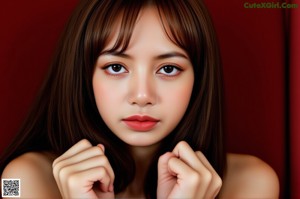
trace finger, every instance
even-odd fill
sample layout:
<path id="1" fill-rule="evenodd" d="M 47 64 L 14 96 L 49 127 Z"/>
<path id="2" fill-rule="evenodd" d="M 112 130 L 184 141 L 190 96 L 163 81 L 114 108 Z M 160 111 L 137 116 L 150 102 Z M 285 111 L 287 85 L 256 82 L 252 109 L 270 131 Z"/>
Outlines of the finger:
<path id="1" fill-rule="evenodd" d="M 70 190 L 74 190 L 74 192 L 70 194 L 74 194 L 75 197 L 79 195 L 82 196 L 83 193 L 87 193 L 87 194 L 92 191 L 93 186 L 95 182 L 99 181 L 101 185 L 97 188 L 101 190 L 100 191 L 104 192 L 108 192 L 112 191 L 110 186 L 111 184 L 111 179 L 105 167 L 103 167 L 99 166 L 91 169 L 81 171 L 74 174 L 70 179 L 68 183 L 68 189 Z M 89 196 L 88 194 L 87 197 Z"/>
<path id="2" fill-rule="evenodd" d="M 186 142 L 182 141 L 183 142 L 178 143 L 174 149 L 173 152 L 174 153 L 182 160 L 187 164 L 193 168 L 199 174 L 200 178 L 199 185 L 199 189 L 202 189 L 198 193 L 197 197 L 200 198 L 206 197 L 206 195 L 210 196 L 211 197 L 215 193 L 218 188 L 220 183 L 219 184 L 220 179 L 218 179 L 218 176 L 208 161 L 204 156 L 203 154 L 201 155 L 197 155 L 199 154 L 193 151 L 193 150 Z"/>
<path id="3" fill-rule="evenodd" d="M 105 148 L 103 144 L 98 144 L 97 146 L 101 148 L 103 152 L 105 152 Z"/>
<path id="4" fill-rule="evenodd" d="M 169 167 L 168 163 L 171 157 L 176 158 L 175 154 L 174 154 L 170 152 L 166 152 L 166 153 L 160 156 L 158 162 L 158 166 L 157 193 L 157 197 L 160 198 L 168 198 L 169 195 L 177 181 L 177 174 L 170 170 Z"/>
<path id="5" fill-rule="evenodd" d="M 113 184 L 115 176 L 112 168 L 106 156 L 101 155 L 103 156 L 98 156 L 90 158 L 72 165 L 67 166 L 63 168 L 58 172 L 57 177 L 59 179 L 60 185 L 64 191 L 64 193 L 68 193 L 66 194 L 68 195 L 72 193 L 69 193 L 75 190 L 70 190 L 70 181 L 73 182 L 72 178 L 73 179 L 74 175 L 78 174 L 78 173 L 90 170 L 92 170 L 95 168 L 101 167 L 105 168 L 106 172 L 110 179 L 110 183 L 109 187 L 113 187 Z M 90 178 L 91 183 L 93 178 Z M 86 178 L 84 178 L 80 180 L 84 180 Z M 94 180 L 93 183 L 95 182 Z"/>
<path id="6" fill-rule="evenodd" d="M 56 159 L 54 161 L 52 165 L 55 166 L 55 164 L 63 160 L 80 152 L 88 148 L 92 147 L 92 144 L 86 139 L 82 139 L 84 140 L 79 141 L 63 154 Z"/>
<path id="7" fill-rule="evenodd" d="M 70 165 L 72 165 L 76 163 L 80 162 L 93 157 L 101 155 L 104 155 L 103 147 L 102 149 L 100 146 L 95 146 L 84 150 L 68 158 L 64 159 L 60 161 L 55 164 L 53 169 L 57 171 L 54 171 L 57 173 L 61 169 Z"/>
<path id="8" fill-rule="evenodd" d="M 218 174 L 214 169 L 202 152 L 198 151 L 195 152 L 205 167 L 210 171 L 212 175 L 212 179 L 208 190 L 205 196 L 205 198 L 215 198 L 218 194 L 222 186 L 222 180 Z"/>
<path id="9" fill-rule="evenodd" d="M 202 164 L 199 158 L 193 150 L 188 144 L 188 143 L 184 141 L 180 141 L 175 147 L 173 151 L 173 152 L 176 156 L 187 164 L 195 170 L 202 173 L 205 172 L 207 172 L 207 168 Z"/>
<path id="10" fill-rule="evenodd" d="M 177 178 L 177 185 L 180 187 L 176 189 L 176 190 L 171 197 L 175 196 L 179 198 L 194 198 L 197 192 L 201 191 L 201 190 L 199 190 L 200 177 L 198 173 L 192 168 L 184 162 L 177 158 L 173 157 L 171 158 L 170 158 L 168 162 L 168 166 L 170 170 L 171 171 L 176 174 Z M 202 196 L 203 194 L 204 196 L 203 190 L 206 190 L 206 187 L 202 187 Z M 187 191 L 189 192 L 185 191 L 184 190 L 189 190 Z"/>
<path id="11" fill-rule="evenodd" d="M 158 176 L 159 178 L 165 175 L 170 175 L 170 171 L 168 165 L 168 161 L 169 163 L 170 158 L 175 157 L 176 157 L 175 154 L 171 153 L 172 152 L 168 152 L 166 153 L 161 156 L 160 157 L 158 161 Z"/>
<path id="12" fill-rule="evenodd" d="M 87 170 L 98 167 L 102 167 L 106 169 L 108 174 L 112 180 L 113 181 L 115 177 L 113 170 L 106 156 L 102 155 L 98 155 L 98 156 L 93 157 L 69 166 L 62 168 L 59 175 L 63 178 L 67 179 L 68 177 L 74 173 L 80 172 L 86 170 Z"/>
<path id="13" fill-rule="evenodd" d="M 84 139 L 74 145 L 67 151 L 62 155 L 60 156 L 56 159 L 54 161 L 52 164 L 53 172 L 54 177 L 59 188 L 59 189 L 63 195 L 68 194 L 64 192 L 66 192 L 66 189 L 63 189 L 63 187 L 60 179 L 58 175 L 61 168 L 62 167 L 56 167 L 57 163 L 58 163 L 79 152 L 86 149 L 91 147 L 92 146 L 88 140 Z"/>
<path id="14" fill-rule="evenodd" d="M 66 159 L 56 160 L 56 161 L 53 165 L 53 174 L 55 178 L 59 188 L 62 192 L 66 192 L 66 190 L 63 185 L 65 185 L 61 183 L 62 179 L 59 175 L 61 171 L 61 169 L 74 164 L 90 158 L 94 156 L 101 155 L 105 154 L 104 153 L 104 146 L 100 144 L 94 147 L 91 147 L 91 145 L 87 140 L 83 140 L 79 142 L 78 142 L 75 147 L 78 147 L 77 150 L 73 150 L 74 156 L 70 153 L 67 155 L 71 155 L 73 156 L 67 157 L 64 158 Z M 114 180 L 114 175 L 112 169 L 109 164 L 108 169 L 110 172 L 112 177 Z M 85 149 L 87 147 L 91 148 L 89 148 Z M 64 154 L 65 155 L 68 153 Z"/>

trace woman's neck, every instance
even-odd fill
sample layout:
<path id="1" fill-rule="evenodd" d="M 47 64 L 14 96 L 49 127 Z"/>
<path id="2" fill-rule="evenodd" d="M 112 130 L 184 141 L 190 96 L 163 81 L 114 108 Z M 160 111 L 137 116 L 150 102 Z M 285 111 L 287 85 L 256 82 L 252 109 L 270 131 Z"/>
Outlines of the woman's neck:
<path id="1" fill-rule="evenodd" d="M 135 146 L 130 148 L 132 156 L 133 156 L 135 163 L 136 171 L 135 176 L 133 180 L 127 187 L 124 192 L 121 193 L 117 196 L 123 198 L 145 198 L 144 193 L 144 184 L 146 176 L 148 172 L 149 167 L 157 149 L 159 145 L 157 144 L 158 145 L 154 145 L 145 147 L 141 146 L 137 147 Z"/>

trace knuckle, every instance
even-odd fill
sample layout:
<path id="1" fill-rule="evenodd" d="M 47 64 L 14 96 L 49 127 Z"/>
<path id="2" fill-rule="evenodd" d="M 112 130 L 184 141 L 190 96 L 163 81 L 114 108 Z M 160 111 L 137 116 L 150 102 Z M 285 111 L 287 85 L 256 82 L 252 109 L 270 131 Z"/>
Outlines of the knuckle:
<path id="1" fill-rule="evenodd" d="M 172 154 L 171 152 L 166 152 L 166 153 L 160 156 L 158 160 L 158 164 L 161 164 L 167 161 L 170 156 L 171 158 Z"/>
<path id="2" fill-rule="evenodd" d="M 99 173 L 100 176 L 104 176 L 107 175 L 107 172 L 105 168 L 101 166 L 102 167 L 100 167 L 97 169 Z"/>
<path id="3" fill-rule="evenodd" d="M 113 172 L 111 176 L 110 174 L 109 176 L 112 182 L 113 181 L 115 180 L 115 176 Z"/>
<path id="4" fill-rule="evenodd" d="M 108 158 L 105 156 L 101 156 L 101 160 L 103 165 L 108 166 L 110 165 Z"/>
<path id="5" fill-rule="evenodd" d="M 171 157 L 167 163 L 168 167 L 172 167 L 172 165 L 175 165 L 177 161 L 177 158 L 173 157 Z"/>
<path id="6" fill-rule="evenodd" d="M 198 155 L 203 156 L 205 155 L 200 151 L 199 151 L 194 152 Z"/>
<path id="7" fill-rule="evenodd" d="M 61 156 L 57 157 L 52 163 L 52 168 L 55 168 L 57 164 L 61 162 L 63 160 L 60 160 Z"/>
<path id="8" fill-rule="evenodd" d="M 58 175 L 59 175 L 59 174 L 61 171 L 63 167 L 63 166 L 62 162 L 58 162 L 53 168 L 53 174 Z"/>
<path id="9" fill-rule="evenodd" d="M 207 172 L 206 173 L 202 175 L 201 180 L 203 183 L 210 183 L 212 181 L 213 177 L 213 175 L 211 173 Z"/>
<path id="10" fill-rule="evenodd" d="M 94 150 L 96 154 L 101 154 L 99 155 L 103 154 L 103 152 L 101 148 L 97 146 L 94 146 L 93 149 Z"/>
<path id="11" fill-rule="evenodd" d="M 54 168 L 56 164 L 57 160 L 56 158 L 52 163 L 52 168 Z"/>
<path id="12" fill-rule="evenodd" d="M 79 141 L 80 145 L 85 146 L 92 146 L 90 142 L 86 139 L 83 139 Z"/>
<path id="13" fill-rule="evenodd" d="M 158 164 L 162 163 L 164 159 L 164 155 L 161 155 L 158 159 Z"/>
<path id="14" fill-rule="evenodd" d="M 52 171 L 52 172 L 54 176 L 55 177 L 57 177 L 55 178 L 59 177 L 61 169 L 61 165 L 62 164 L 58 163 L 57 164 L 53 166 Z"/>
<path id="15" fill-rule="evenodd" d="M 214 191 L 215 190 L 214 194 L 214 198 L 217 196 L 220 191 L 222 187 L 222 179 L 217 175 L 215 179 L 214 178 L 213 187 Z"/>
<path id="16" fill-rule="evenodd" d="M 180 148 L 184 148 L 189 145 L 188 144 L 186 141 L 185 141 L 181 141 L 178 143 L 178 147 Z"/>
<path id="17" fill-rule="evenodd" d="M 105 171 L 108 173 L 110 173 L 111 177 L 115 178 L 115 176 L 112 168 L 111 167 L 109 160 L 106 156 L 101 156 L 101 159 L 103 167 L 100 167 L 106 170 Z M 112 172 L 108 172 L 111 168 Z M 105 169 L 106 167 L 108 170 Z"/>
<path id="18" fill-rule="evenodd" d="M 110 174 L 108 170 L 106 169 L 108 168 L 106 168 L 102 166 L 103 167 L 99 167 L 98 171 L 100 175 L 101 176 L 105 177 L 103 176 L 109 176 L 110 179 L 112 176 L 110 176 Z"/>
<path id="19" fill-rule="evenodd" d="M 60 170 L 59 168 L 57 175 L 59 179 L 68 179 L 70 174 L 70 170 L 67 168 L 61 168 Z"/>
<path id="20" fill-rule="evenodd" d="M 52 172 L 54 177 L 57 178 L 58 174 L 58 170 L 57 167 L 53 167 Z"/>
<path id="21" fill-rule="evenodd" d="M 69 189 L 73 189 L 77 187 L 78 185 L 79 180 L 77 175 L 73 175 L 69 176 L 69 177 L 67 181 L 67 185 Z"/>
<path id="22" fill-rule="evenodd" d="M 216 188 L 221 188 L 223 183 L 221 178 L 218 176 L 217 176 L 214 181 L 215 181 L 215 184 Z"/>
<path id="23" fill-rule="evenodd" d="M 162 161 L 166 155 L 166 153 L 164 154 L 159 156 L 159 157 L 158 161 Z M 171 152 L 166 152 L 169 153 Z"/>
<path id="24" fill-rule="evenodd" d="M 110 177 L 112 182 L 116 181 L 115 180 L 115 175 L 113 173 L 111 177 Z"/>
<path id="25" fill-rule="evenodd" d="M 201 178 L 199 174 L 196 172 L 194 172 L 190 174 L 189 181 L 191 184 L 199 184 L 201 180 Z"/>

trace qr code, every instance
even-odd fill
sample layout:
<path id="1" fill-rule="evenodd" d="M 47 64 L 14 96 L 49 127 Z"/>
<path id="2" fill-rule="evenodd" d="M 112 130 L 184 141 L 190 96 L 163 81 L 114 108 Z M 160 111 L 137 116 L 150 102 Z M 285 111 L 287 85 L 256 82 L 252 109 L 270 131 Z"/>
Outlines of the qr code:
<path id="1" fill-rule="evenodd" d="M 2 197 L 20 197 L 20 179 L 2 179 Z"/>

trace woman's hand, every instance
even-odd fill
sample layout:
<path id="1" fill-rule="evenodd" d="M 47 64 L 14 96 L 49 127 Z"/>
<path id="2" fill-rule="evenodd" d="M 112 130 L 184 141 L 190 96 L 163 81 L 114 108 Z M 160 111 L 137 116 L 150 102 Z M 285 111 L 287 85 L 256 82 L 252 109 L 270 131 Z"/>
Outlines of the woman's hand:
<path id="1" fill-rule="evenodd" d="M 213 168 L 203 154 L 199 151 L 194 152 L 190 146 L 185 142 L 183 141 L 178 143 L 172 152 L 168 152 L 163 155 L 159 158 L 158 167 L 158 177 L 157 198 L 188 198 L 192 199 L 207 198 L 215 198 L 221 189 L 222 183 L 221 179 Z"/>
<path id="2" fill-rule="evenodd" d="M 104 153 L 104 146 L 102 145 L 92 146 L 90 142 L 86 140 L 81 140 L 62 155 L 57 158 L 53 163 L 53 174 L 61 194 L 63 198 L 114 198 L 113 186 L 114 178 L 114 173 L 112 168 L 107 158 Z"/>

